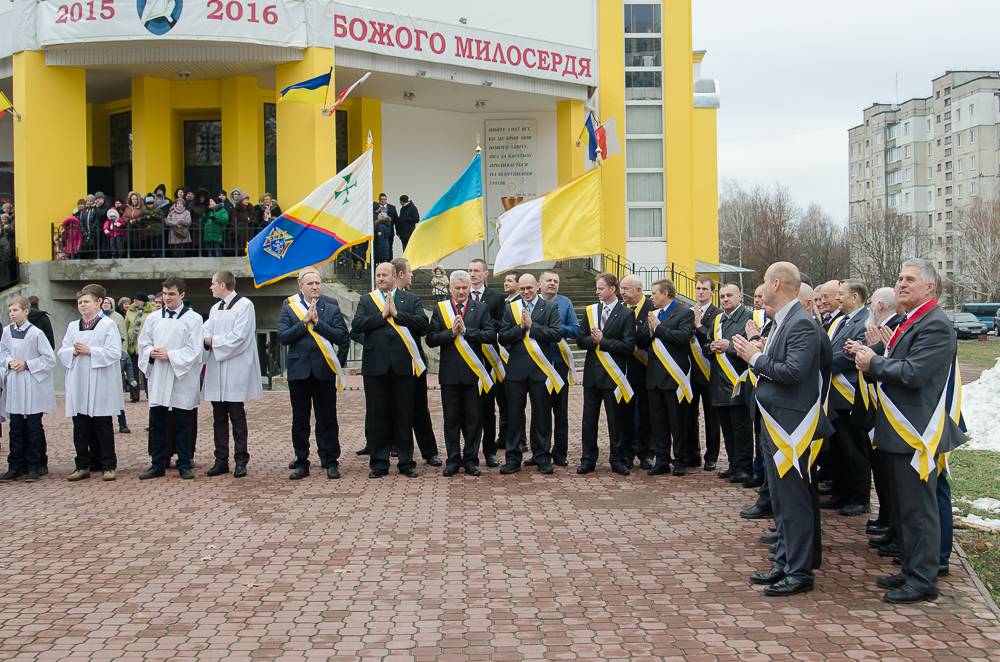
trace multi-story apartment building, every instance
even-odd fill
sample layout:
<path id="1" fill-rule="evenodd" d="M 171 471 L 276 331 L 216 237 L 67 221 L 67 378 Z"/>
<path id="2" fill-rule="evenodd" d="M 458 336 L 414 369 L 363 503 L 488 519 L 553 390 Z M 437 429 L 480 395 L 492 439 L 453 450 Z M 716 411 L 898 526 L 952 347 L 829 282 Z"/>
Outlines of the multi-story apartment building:
<path id="1" fill-rule="evenodd" d="M 925 228 L 930 244 L 928 257 L 934 261 L 944 280 L 946 299 L 952 299 L 961 283 L 961 263 L 953 242 L 953 225 L 958 214 L 978 196 L 1000 194 L 1000 144 L 998 100 L 1000 93 L 1000 71 L 950 71 L 933 80 L 932 95 L 926 98 L 914 98 L 897 105 L 875 104 L 864 110 L 864 122 L 849 130 L 849 214 L 852 222 L 868 213 L 891 209 L 900 214 L 911 215 Z"/>

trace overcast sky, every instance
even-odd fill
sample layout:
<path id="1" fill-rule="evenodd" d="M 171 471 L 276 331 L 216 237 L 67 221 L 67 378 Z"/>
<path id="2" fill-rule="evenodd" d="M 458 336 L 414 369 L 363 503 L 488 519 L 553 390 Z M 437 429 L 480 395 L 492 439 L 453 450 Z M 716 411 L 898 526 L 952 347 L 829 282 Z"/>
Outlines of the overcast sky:
<path id="1" fill-rule="evenodd" d="M 707 50 L 701 76 L 718 80 L 722 97 L 718 121 L 719 177 L 734 177 L 748 185 L 781 183 L 789 187 L 802 208 L 815 201 L 837 221 L 846 222 L 848 207 L 847 129 L 863 122 L 863 110 L 875 102 L 895 103 L 898 73 L 898 101 L 931 95 L 931 80 L 949 70 L 997 70 L 1000 66 L 996 35 L 1000 17 L 1000 3 L 995 0 L 965 0 L 956 3 L 909 0 L 902 2 L 843 0 L 825 4 L 771 0 L 693 0 L 693 48 Z"/>

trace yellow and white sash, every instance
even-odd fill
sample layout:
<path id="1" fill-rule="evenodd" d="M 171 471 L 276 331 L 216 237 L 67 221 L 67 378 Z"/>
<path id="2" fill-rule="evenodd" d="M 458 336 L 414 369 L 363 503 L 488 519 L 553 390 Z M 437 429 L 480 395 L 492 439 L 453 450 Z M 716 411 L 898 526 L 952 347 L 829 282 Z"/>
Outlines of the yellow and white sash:
<path id="1" fill-rule="evenodd" d="M 655 354 L 671 376 L 678 384 L 677 392 L 678 402 L 685 400 L 690 403 L 693 397 L 693 392 L 690 377 L 690 370 L 686 373 L 682 373 L 680 366 L 669 353 L 660 339 L 654 337 L 652 345 Z"/>
<path id="2" fill-rule="evenodd" d="M 700 370 L 706 380 L 710 378 L 710 367 L 704 355 L 700 346 L 696 342 L 693 336 L 689 342 L 693 360 Z"/>
<path id="3" fill-rule="evenodd" d="M 523 336 L 523 341 L 526 349 L 529 355 L 535 363 L 547 377 L 545 384 L 550 393 L 554 391 L 558 393 L 565 384 L 550 361 L 546 358 L 541 348 L 536 340 L 530 337 L 530 330 Z M 521 325 L 521 300 L 511 302 L 510 306 L 514 320 L 517 325 Z"/>
<path id="4" fill-rule="evenodd" d="M 456 347 L 468 366 L 476 375 L 479 379 L 479 392 L 483 393 L 491 389 L 494 381 L 490 378 L 488 371 L 470 345 L 463 334 L 454 336 Z M 455 322 L 455 314 L 450 305 L 450 301 L 442 301 L 438 303 L 439 309 L 448 329 L 453 329 Z"/>
<path id="5" fill-rule="evenodd" d="M 648 352 L 637 347 L 633 350 L 633 356 L 644 365 L 648 365 Z M 636 305 L 633 311 L 637 321 L 641 310 L 646 300 L 645 296 L 643 294 L 640 300 Z"/>
<path id="6" fill-rule="evenodd" d="M 482 346 L 485 355 L 492 368 L 492 377 L 495 383 L 502 383 L 505 377 L 505 369 L 504 365 L 509 355 L 501 345 L 499 354 L 495 345 L 483 343 Z"/>
<path id="7" fill-rule="evenodd" d="M 563 337 L 558 344 L 559 350 L 564 362 L 567 366 L 567 378 L 568 382 L 571 386 L 577 384 L 580 380 L 575 367 L 575 360 L 573 356 L 571 348 L 567 340 Z"/>
<path id="8" fill-rule="evenodd" d="M 762 331 L 767 321 L 766 312 L 763 308 L 759 310 L 754 310 L 752 314 L 752 318 Z"/>
<path id="9" fill-rule="evenodd" d="M 596 355 L 616 385 L 614 394 L 618 403 L 624 398 L 626 402 L 630 402 L 634 394 L 633 390 L 627 379 L 625 374 L 614 360 L 612 359 L 595 344 L 594 348 Z M 589 328 L 593 328 L 597 326 L 598 315 L 597 311 L 600 304 L 594 304 L 586 308 L 587 312 Z"/>
<path id="10" fill-rule="evenodd" d="M 399 334 L 407 348 L 411 356 L 414 374 L 418 377 L 427 369 L 421 356 L 416 341 L 408 328 L 399 326 L 393 318 L 390 316 L 386 318 L 387 323 Z M 384 310 L 385 302 L 385 295 L 378 290 L 370 292 L 370 296 L 378 308 L 380 312 Z"/>
<path id="11" fill-rule="evenodd" d="M 779 476 L 783 477 L 790 468 L 795 468 L 800 476 L 808 476 L 811 465 L 816 453 L 811 453 L 809 462 L 807 466 L 802 466 L 801 457 L 806 451 L 813 448 L 813 436 L 818 423 L 822 401 L 822 376 L 819 376 L 819 396 L 814 404 L 793 432 L 789 433 L 784 429 L 762 405 L 758 399 L 758 407 L 771 438 L 777 448 L 774 459 Z"/>
<path id="12" fill-rule="evenodd" d="M 735 385 L 739 379 L 734 367 L 725 353 L 714 353 L 713 355 L 716 359 L 721 369 L 730 383 Z M 719 313 L 716 317 L 713 330 L 713 339 L 718 340 L 723 339 L 721 327 L 722 323 L 723 313 Z"/>
<path id="13" fill-rule="evenodd" d="M 345 387 L 345 383 L 343 371 L 338 359 L 336 350 L 328 340 L 317 333 L 313 328 L 313 324 L 310 323 L 306 325 L 307 330 L 317 344 L 327 363 L 336 376 L 337 388 L 338 392 L 342 392 Z M 288 298 L 288 302 L 292 311 L 294 312 L 300 321 L 303 320 L 308 311 L 297 294 Z"/>
<path id="14" fill-rule="evenodd" d="M 747 370 L 740 374 L 734 387 L 731 397 L 735 398 L 740 394 L 742 386 L 748 379 L 756 389 L 758 382 L 758 378 L 754 372 L 748 368 Z"/>
<path id="15" fill-rule="evenodd" d="M 856 390 L 843 373 L 837 373 L 833 375 L 833 385 L 840 394 L 848 402 L 853 404 L 856 394 Z"/>
<path id="16" fill-rule="evenodd" d="M 844 321 L 847 317 L 847 315 L 840 315 L 831 322 L 827 330 L 828 337 L 832 341 L 839 327 Z"/>
<path id="17" fill-rule="evenodd" d="M 937 449 L 944 431 L 947 414 L 946 410 L 947 384 L 945 384 L 935 409 L 924 431 L 920 433 L 885 393 L 880 383 L 877 387 L 880 406 L 888 421 L 899 436 L 909 445 L 915 449 L 911 464 L 923 480 L 928 480 L 931 468 L 936 466 Z"/>

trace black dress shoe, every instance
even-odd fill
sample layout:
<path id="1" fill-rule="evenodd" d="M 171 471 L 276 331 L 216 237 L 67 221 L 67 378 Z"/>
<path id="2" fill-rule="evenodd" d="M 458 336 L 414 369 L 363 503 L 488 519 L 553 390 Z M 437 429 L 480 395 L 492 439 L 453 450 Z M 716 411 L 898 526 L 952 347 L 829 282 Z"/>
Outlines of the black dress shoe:
<path id="1" fill-rule="evenodd" d="M 549 463 L 540 464 L 536 465 L 539 472 L 545 475 L 550 475 L 554 473 L 554 467 Z"/>
<path id="2" fill-rule="evenodd" d="M 297 468 L 296 460 L 292 460 L 288 465 L 288 469 L 293 470 Z"/>
<path id="3" fill-rule="evenodd" d="M 209 477 L 227 474 L 231 471 L 228 464 L 224 464 L 217 461 L 214 466 L 206 472 Z"/>
<path id="4" fill-rule="evenodd" d="M 871 536 L 884 536 L 888 534 L 891 529 L 887 526 L 877 525 L 872 526 L 867 526 L 865 531 L 866 535 Z"/>
<path id="5" fill-rule="evenodd" d="M 772 553 L 772 554 L 776 552 L 777 548 L 777 542 L 769 544 L 768 544 L 767 548 L 768 552 Z"/>
<path id="6" fill-rule="evenodd" d="M 38 473 L 40 477 L 47 475 L 49 471 L 47 466 L 43 466 L 38 469 Z"/>
<path id="7" fill-rule="evenodd" d="M 516 464 L 506 463 L 500 469 L 499 473 L 505 475 L 510 474 L 521 471 L 521 466 Z"/>
<path id="8" fill-rule="evenodd" d="M 890 536 L 886 535 L 886 536 L 875 538 L 870 539 L 867 544 L 871 548 L 879 549 L 882 547 L 891 543 L 895 540 L 895 536 Z"/>
<path id="9" fill-rule="evenodd" d="M 119 433 L 124 434 L 129 434 L 131 433 L 130 429 L 126 426 L 125 425 L 121 425 L 120 427 L 119 425 Z"/>
<path id="10" fill-rule="evenodd" d="M 499 466 L 499 462 L 496 455 L 486 455 L 485 458 L 486 466 L 488 467 L 495 468 Z"/>
<path id="11" fill-rule="evenodd" d="M 878 551 L 878 556 L 888 558 L 896 556 L 900 556 L 902 552 L 901 547 L 896 541 L 887 545 L 882 546 Z"/>
<path id="12" fill-rule="evenodd" d="M 784 570 L 776 564 L 766 573 L 756 573 L 750 576 L 750 582 L 760 585 L 772 585 L 782 580 L 785 576 Z"/>
<path id="13" fill-rule="evenodd" d="M 729 483 L 739 483 L 741 484 L 751 479 L 753 477 L 749 474 L 742 472 L 734 474 L 729 478 Z"/>
<path id="14" fill-rule="evenodd" d="M 777 529 L 776 525 L 771 524 L 767 528 L 768 532 L 772 533 L 776 533 Z"/>
<path id="15" fill-rule="evenodd" d="M 872 519 L 871 518 L 867 520 L 866 525 L 868 527 L 881 526 L 883 525 L 878 518 Z"/>
<path id="16" fill-rule="evenodd" d="M 759 541 L 764 544 L 768 544 L 769 545 L 777 542 L 779 538 L 776 533 L 765 533 L 760 536 Z"/>
<path id="17" fill-rule="evenodd" d="M 764 482 L 764 475 L 755 475 L 750 479 L 742 483 L 743 488 L 751 489 L 758 488 L 762 486 Z"/>
<path id="18" fill-rule="evenodd" d="M 901 566 L 901 558 L 898 556 L 894 556 L 892 559 L 892 565 L 897 566 Z"/>
<path id="19" fill-rule="evenodd" d="M 356 450 L 356 455 L 361 456 L 370 454 L 370 452 L 367 446 L 365 446 L 365 447 L 357 451 Z"/>
<path id="20" fill-rule="evenodd" d="M 746 510 L 740 512 L 740 517 L 747 519 L 754 519 L 773 518 L 773 509 L 763 509 L 756 505 Z"/>
<path id="21" fill-rule="evenodd" d="M 640 461 L 640 469 L 645 470 L 650 470 L 654 468 L 655 464 L 654 460 L 650 458 L 646 458 L 641 460 Z"/>
<path id="22" fill-rule="evenodd" d="M 764 587 L 763 591 L 766 595 L 786 597 L 813 590 L 813 583 L 800 580 L 789 577 L 786 577 L 773 585 Z"/>
<path id="23" fill-rule="evenodd" d="M 950 573 L 950 569 L 949 565 L 939 565 L 939 569 L 937 575 L 939 577 L 947 577 Z"/>
<path id="24" fill-rule="evenodd" d="M 566 458 L 553 458 L 552 463 L 558 466 L 565 467 L 569 465 L 568 460 L 564 459 Z"/>
<path id="25" fill-rule="evenodd" d="M 163 469 L 159 469 L 152 467 L 138 477 L 141 480 L 146 480 L 165 476 L 165 472 Z"/>
<path id="26" fill-rule="evenodd" d="M 706 461 L 703 468 L 707 472 L 715 471 L 717 467 L 716 462 L 712 461 Z"/>
<path id="27" fill-rule="evenodd" d="M 459 466 L 449 466 L 444 469 L 442 473 L 443 476 L 448 477 L 455 476 L 459 470 Z"/>
<path id="28" fill-rule="evenodd" d="M 672 471 L 671 467 L 667 465 L 663 465 L 661 466 L 655 466 L 651 469 L 647 471 L 647 475 L 653 476 L 662 475 L 666 475 Z"/>
<path id="29" fill-rule="evenodd" d="M 871 509 L 870 505 L 856 504 L 847 505 L 839 509 L 838 513 L 843 516 L 857 516 L 866 513 L 870 513 Z"/>
<path id="30" fill-rule="evenodd" d="M 821 501 L 819 505 L 821 509 L 829 509 L 838 510 L 846 505 L 843 501 L 838 500 L 834 499 L 827 500 Z"/>
<path id="31" fill-rule="evenodd" d="M 418 477 L 418 473 L 415 469 L 411 467 L 400 471 L 400 474 L 406 477 L 410 478 L 414 478 Z"/>
<path id="32" fill-rule="evenodd" d="M 338 467 L 328 467 L 327 470 L 327 475 L 328 479 L 338 479 L 342 476 L 339 472 Z"/>
<path id="33" fill-rule="evenodd" d="M 369 474 L 369 478 L 379 478 L 383 477 L 387 475 L 387 471 L 377 470 L 371 470 Z"/>
<path id="34" fill-rule="evenodd" d="M 247 470 L 245 466 L 237 465 L 235 469 L 233 474 L 234 478 L 239 478 L 246 477 L 247 473 Z"/>
<path id="35" fill-rule="evenodd" d="M 736 474 L 736 471 L 733 467 L 728 469 L 717 473 L 717 477 L 721 479 L 728 479 L 732 477 L 732 476 Z"/>
<path id="36" fill-rule="evenodd" d="M 304 467 L 297 467 L 289 477 L 290 480 L 299 480 L 310 475 L 309 469 Z"/>
<path id="37" fill-rule="evenodd" d="M 180 479 L 190 480 L 195 478 L 193 471 L 189 468 L 178 469 Z"/>
<path id="38" fill-rule="evenodd" d="M 437 455 L 434 455 L 429 458 L 425 459 L 426 463 L 432 466 L 437 467 L 442 466 L 443 462 Z"/>
<path id="39" fill-rule="evenodd" d="M 827 496 L 832 494 L 834 489 L 830 488 L 819 488 L 817 493 L 821 496 Z"/>
<path id="40" fill-rule="evenodd" d="M 582 464 L 577 468 L 576 473 L 582 475 L 591 473 L 595 471 L 595 465 L 588 465 Z"/>
<path id="41" fill-rule="evenodd" d="M 619 475 L 626 476 L 630 475 L 630 469 L 623 465 L 619 465 L 612 468 L 612 472 Z"/>
<path id="42" fill-rule="evenodd" d="M 533 455 L 532 457 L 527 460 L 523 461 L 524 466 L 537 466 L 538 462 Z"/>
<path id="43" fill-rule="evenodd" d="M 684 460 L 685 467 L 690 468 L 696 468 L 701 467 L 702 463 L 701 458 L 695 457 L 693 458 L 688 458 Z"/>
<path id="44" fill-rule="evenodd" d="M 481 470 L 477 467 L 468 467 L 465 469 L 465 473 L 470 476 L 481 476 Z"/>
<path id="45" fill-rule="evenodd" d="M 683 465 L 677 464 L 679 465 L 675 465 L 671 473 L 674 476 L 682 476 L 686 475 L 686 469 Z"/>
<path id="46" fill-rule="evenodd" d="M 875 581 L 878 587 L 888 590 L 894 590 L 906 584 L 907 578 L 901 573 L 895 575 L 880 577 Z"/>
<path id="47" fill-rule="evenodd" d="M 911 604 L 923 601 L 935 600 L 938 596 L 937 592 L 929 593 L 922 592 L 908 585 L 905 585 L 888 592 L 882 598 L 885 602 L 893 604 Z"/>

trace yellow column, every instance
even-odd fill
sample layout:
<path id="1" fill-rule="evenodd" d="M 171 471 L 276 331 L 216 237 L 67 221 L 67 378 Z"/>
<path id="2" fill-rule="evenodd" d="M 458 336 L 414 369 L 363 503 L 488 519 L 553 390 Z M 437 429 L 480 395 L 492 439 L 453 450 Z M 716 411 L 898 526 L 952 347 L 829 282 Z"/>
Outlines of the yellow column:
<path id="1" fill-rule="evenodd" d="M 110 114 L 104 104 L 87 104 L 88 116 L 87 120 L 88 128 L 88 166 L 110 167 Z"/>
<path id="2" fill-rule="evenodd" d="M 713 263 L 718 263 L 719 255 L 718 224 L 718 172 L 716 108 L 695 108 L 693 112 L 693 198 L 694 210 L 693 214 L 694 258 Z"/>
<path id="3" fill-rule="evenodd" d="M 15 201 L 17 215 L 16 244 L 19 261 L 50 260 L 52 256 L 51 224 L 60 224 L 86 190 L 87 139 L 85 70 L 81 69 L 46 66 L 44 53 L 39 51 L 24 51 L 13 54 L 13 105 L 22 116 L 21 122 L 14 120 Z"/>
<path id="4" fill-rule="evenodd" d="M 603 122 L 617 114 L 616 124 L 620 144 L 624 147 L 625 112 L 624 89 L 624 20 L 621 0 L 599 0 L 599 40 L 600 116 Z M 620 155 L 607 160 L 602 166 L 602 191 L 605 232 L 605 248 L 624 257 L 626 253 L 626 207 L 625 162 L 624 157 Z"/>
<path id="5" fill-rule="evenodd" d="M 373 196 L 377 197 L 383 191 L 382 168 L 382 140 L 381 99 L 361 98 L 346 100 L 340 108 L 348 112 L 348 160 L 352 161 L 361 155 L 362 151 L 366 148 L 368 133 L 371 132 L 373 140 Z"/>
<path id="6" fill-rule="evenodd" d="M 132 106 L 131 111 L 132 131 L 133 187 L 136 191 L 151 191 L 159 184 L 166 184 L 169 193 L 179 184 L 175 177 L 174 162 L 178 155 L 172 144 L 181 138 L 176 133 L 172 116 L 170 86 L 172 81 L 152 77 L 132 78 Z"/>
<path id="7" fill-rule="evenodd" d="M 558 184 L 563 184 L 584 173 L 586 149 L 582 144 L 578 147 L 577 142 L 583 128 L 585 118 L 584 101 L 567 100 L 557 103 L 557 168 Z"/>
<path id="8" fill-rule="evenodd" d="M 692 148 L 693 112 L 692 25 L 690 0 L 665 0 L 663 4 L 662 21 L 664 73 L 663 78 L 666 191 L 666 221 L 668 261 L 694 275 Z"/>
<path id="9" fill-rule="evenodd" d="M 322 103 L 314 105 L 283 101 L 278 103 L 276 108 L 277 168 L 278 195 L 283 207 L 287 208 L 299 202 L 321 183 L 336 174 L 336 145 L 335 118 L 322 116 Z M 311 47 L 303 50 L 303 59 L 298 62 L 283 64 L 276 67 L 276 87 L 279 92 L 289 86 L 328 72 L 334 64 L 334 49 Z M 329 98 L 335 98 L 333 89 Z M 331 88 L 335 85 L 331 79 Z"/>
<path id="10" fill-rule="evenodd" d="M 221 85 L 222 159 L 223 188 L 229 191 L 239 187 L 253 197 L 264 193 L 264 125 L 263 104 L 260 99 L 256 78 L 239 76 L 223 79 Z"/>

